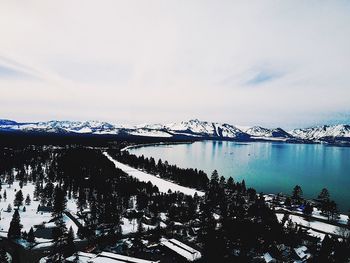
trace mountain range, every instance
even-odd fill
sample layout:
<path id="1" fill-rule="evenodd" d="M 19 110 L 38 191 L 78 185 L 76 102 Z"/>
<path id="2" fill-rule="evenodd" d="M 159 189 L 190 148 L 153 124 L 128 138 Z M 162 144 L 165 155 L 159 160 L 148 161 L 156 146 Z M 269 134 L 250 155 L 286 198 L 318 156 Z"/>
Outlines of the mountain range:
<path id="1" fill-rule="evenodd" d="M 147 124 L 131 126 L 132 125 L 119 125 L 96 121 L 62 121 L 30 122 L 22 123 L 11 120 L 0 120 L 0 131 L 5 132 L 55 133 L 56 134 L 79 134 L 127 136 L 170 138 L 179 138 L 199 140 L 205 139 L 228 140 L 246 141 L 261 140 L 310 143 L 315 142 L 335 143 L 346 144 L 350 142 L 350 125 L 328 125 L 297 129 L 292 130 L 287 132 L 281 128 L 277 128 L 271 129 L 258 126 L 248 127 L 223 123 L 201 121 L 195 118 L 194 120 L 184 121 L 176 123 L 164 124 Z"/>

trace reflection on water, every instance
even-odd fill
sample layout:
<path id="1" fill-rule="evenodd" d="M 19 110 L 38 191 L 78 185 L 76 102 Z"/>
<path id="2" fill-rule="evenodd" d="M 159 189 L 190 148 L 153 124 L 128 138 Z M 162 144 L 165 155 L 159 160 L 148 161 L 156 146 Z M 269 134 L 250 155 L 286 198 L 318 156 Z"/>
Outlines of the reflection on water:
<path id="1" fill-rule="evenodd" d="M 341 209 L 346 210 L 350 208 L 350 175 L 350 148 L 344 147 L 333 147 L 317 144 L 292 144 L 273 142 L 260 142 L 244 143 L 213 141 L 204 141 L 191 144 L 183 144 L 167 146 L 150 146 L 132 149 L 129 152 L 139 155 L 143 154 L 148 157 L 160 158 L 178 166 L 186 168 L 190 167 L 204 170 L 210 175 L 215 168 L 220 174 L 227 178 L 231 176 L 238 181 L 245 179 L 247 184 L 263 192 L 279 192 L 290 193 L 292 188 L 297 184 L 301 185 L 306 197 L 316 197 L 323 187 L 327 187 L 331 193 L 331 197 L 337 201 Z"/>

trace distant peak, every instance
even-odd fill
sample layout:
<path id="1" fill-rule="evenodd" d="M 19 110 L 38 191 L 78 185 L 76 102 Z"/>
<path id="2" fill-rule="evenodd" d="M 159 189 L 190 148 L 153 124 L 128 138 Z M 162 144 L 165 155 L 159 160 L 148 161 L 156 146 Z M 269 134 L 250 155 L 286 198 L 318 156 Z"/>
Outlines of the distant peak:
<path id="1" fill-rule="evenodd" d="M 191 119 L 187 122 L 198 123 L 204 122 L 199 120 L 200 119 L 195 118 L 196 119 Z"/>

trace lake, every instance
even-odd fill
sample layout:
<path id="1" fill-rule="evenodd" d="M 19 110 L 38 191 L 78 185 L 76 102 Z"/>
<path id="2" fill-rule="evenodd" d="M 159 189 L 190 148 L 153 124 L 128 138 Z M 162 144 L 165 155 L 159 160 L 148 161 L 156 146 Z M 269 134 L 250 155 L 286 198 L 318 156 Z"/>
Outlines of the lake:
<path id="1" fill-rule="evenodd" d="M 271 193 L 285 193 L 290 194 L 295 185 L 300 185 L 306 198 L 316 198 L 322 188 L 326 187 L 330 191 L 331 199 L 335 200 L 342 211 L 348 211 L 350 207 L 350 147 L 337 147 L 318 144 L 292 144 L 276 142 L 250 142 L 246 143 L 223 141 L 202 141 L 189 144 L 158 145 L 129 148 L 130 153 L 151 157 L 164 160 L 183 168 L 195 168 L 203 170 L 210 176 L 215 168 L 218 173 L 226 178 L 233 177 L 235 181 L 245 180 L 247 186 L 255 188 L 258 192 Z"/>

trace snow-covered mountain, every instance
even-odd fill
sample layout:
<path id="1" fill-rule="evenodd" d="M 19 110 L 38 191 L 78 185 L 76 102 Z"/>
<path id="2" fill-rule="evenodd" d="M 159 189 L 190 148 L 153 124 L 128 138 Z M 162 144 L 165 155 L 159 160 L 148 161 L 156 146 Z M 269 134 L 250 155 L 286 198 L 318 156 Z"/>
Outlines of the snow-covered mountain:
<path id="1" fill-rule="evenodd" d="M 199 139 L 236 140 L 244 141 L 249 140 L 262 140 L 295 141 L 301 142 L 306 141 L 326 141 L 330 142 L 343 141 L 350 141 L 350 125 L 321 126 L 303 129 L 297 129 L 293 130 L 289 133 L 280 128 L 270 129 L 258 126 L 249 127 L 243 126 L 236 126 L 224 123 L 202 121 L 195 119 L 192 120 L 166 124 L 145 124 L 132 126 L 111 124 L 106 122 L 92 121 L 52 121 L 42 122 L 20 123 L 10 120 L 0 120 L 0 131 L 15 132 L 33 132 L 63 134 L 80 134 L 133 136 L 150 137 L 186 139 L 186 138 Z"/>
<path id="2" fill-rule="evenodd" d="M 27 132 L 40 132 L 63 133 L 83 133 L 106 134 L 114 134 L 118 131 L 116 127 L 110 124 L 105 122 L 89 121 L 82 122 L 76 121 L 50 121 L 46 122 L 24 123 L 19 123 L 12 121 L 11 122 L 5 121 L 6 122 L 0 121 L 0 129 L 3 130 L 24 131 Z"/>
<path id="3" fill-rule="evenodd" d="M 325 139 L 327 138 L 350 139 L 350 125 L 346 125 L 342 124 L 340 125 L 326 125 L 320 126 L 301 129 L 295 129 L 291 131 L 290 130 L 290 134 L 297 138 L 308 140 L 312 140 L 312 141 Z"/>
<path id="4" fill-rule="evenodd" d="M 247 127 L 241 128 L 244 132 L 248 134 L 252 137 L 256 139 L 264 139 L 268 138 L 278 140 L 284 140 L 294 137 L 282 129 L 280 128 L 271 129 L 265 128 L 258 126 L 254 126 L 252 127 Z"/>
<path id="5" fill-rule="evenodd" d="M 249 139 L 249 135 L 248 135 L 239 129 L 234 126 L 227 124 L 223 124 L 211 122 L 201 121 L 197 119 L 185 121 L 178 123 L 173 123 L 165 125 L 163 129 L 174 135 L 184 135 L 197 137 L 212 138 L 220 138 L 241 139 Z"/>
<path id="6" fill-rule="evenodd" d="M 105 122 L 91 121 L 79 122 L 81 121 L 52 121 L 44 122 L 22 123 L 18 123 L 14 121 L 4 120 L 0 120 L 0 130 L 5 131 L 39 132 L 58 133 L 66 133 L 89 134 L 127 135 L 149 137 L 185 137 L 202 139 L 207 138 L 247 140 L 251 137 L 248 134 L 244 132 L 232 125 L 200 121 L 196 119 L 177 123 L 163 124 L 147 124 L 132 126 L 113 125 Z"/>

